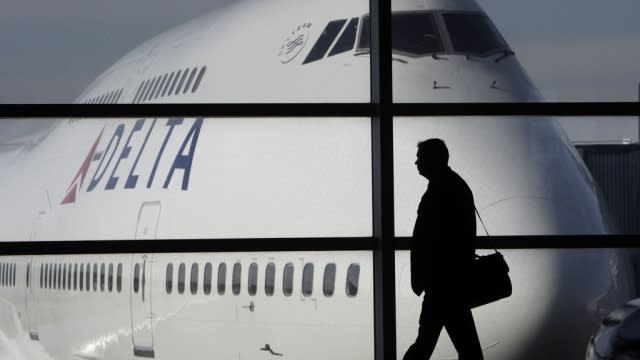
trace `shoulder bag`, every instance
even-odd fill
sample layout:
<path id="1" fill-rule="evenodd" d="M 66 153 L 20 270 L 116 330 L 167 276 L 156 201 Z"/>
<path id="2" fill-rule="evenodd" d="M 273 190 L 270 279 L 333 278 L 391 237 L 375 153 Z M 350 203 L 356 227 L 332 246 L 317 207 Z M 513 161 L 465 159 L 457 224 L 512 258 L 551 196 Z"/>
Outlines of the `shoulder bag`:
<path id="1" fill-rule="evenodd" d="M 512 285 L 508 274 L 509 268 L 502 254 L 494 248 L 495 253 L 483 256 L 476 255 L 474 261 L 470 278 L 469 287 L 470 291 L 469 302 L 470 307 L 473 308 L 483 305 L 508 297 L 512 294 Z M 479 219 L 488 237 L 491 238 L 483 222 L 477 209 L 475 209 Z"/>

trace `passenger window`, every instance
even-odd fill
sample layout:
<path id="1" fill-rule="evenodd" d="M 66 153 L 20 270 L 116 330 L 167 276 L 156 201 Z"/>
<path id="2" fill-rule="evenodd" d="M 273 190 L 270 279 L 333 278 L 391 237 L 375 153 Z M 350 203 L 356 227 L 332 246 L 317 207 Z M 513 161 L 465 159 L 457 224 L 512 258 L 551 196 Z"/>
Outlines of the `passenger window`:
<path id="1" fill-rule="evenodd" d="M 192 93 L 195 93 L 197 90 L 200 84 L 206 70 L 206 66 L 204 66 L 200 71 L 197 77 L 192 90 Z"/>
<path id="2" fill-rule="evenodd" d="M 179 94 L 183 84 L 188 74 L 188 69 L 189 71 L 188 67 L 183 73 L 178 84 L 174 94 L 177 95 Z"/>
<path id="3" fill-rule="evenodd" d="M 123 264 L 119 263 L 117 269 L 117 279 L 116 284 L 118 293 L 119 292 L 121 292 L 122 286 L 122 269 L 123 271 L 122 265 Z"/>
<path id="4" fill-rule="evenodd" d="M 313 278 L 314 268 L 313 263 L 306 263 L 303 269 L 302 292 L 304 296 L 308 296 L 312 295 L 313 289 Z"/>
<path id="5" fill-rule="evenodd" d="M 102 263 L 100 269 L 100 288 L 101 292 L 104 292 L 105 286 L 105 277 L 106 273 L 105 269 L 105 265 L 106 264 Z"/>
<path id="6" fill-rule="evenodd" d="M 148 96 L 148 94 L 150 91 L 153 84 L 152 83 L 152 79 L 148 79 L 147 82 L 138 102 L 144 102 Z"/>
<path id="7" fill-rule="evenodd" d="M 170 85 L 174 76 L 174 72 L 172 72 L 169 76 L 168 80 L 167 81 L 165 84 L 164 88 L 162 92 L 161 97 L 163 97 L 165 96 Z"/>
<path id="8" fill-rule="evenodd" d="M 156 77 L 152 80 L 144 99 L 145 102 L 152 99 L 152 96 L 157 87 L 158 77 Z"/>
<path id="9" fill-rule="evenodd" d="M 191 294 L 194 295 L 197 293 L 198 285 L 198 277 L 199 267 L 197 263 L 193 263 L 191 269 L 190 286 Z"/>
<path id="10" fill-rule="evenodd" d="M 222 262 L 219 266 L 218 275 L 218 281 L 217 286 L 219 296 L 220 295 L 224 295 L 226 286 L 226 264 Z"/>
<path id="11" fill-rule="evenodd" d="M 168 74 L 164 74 L 161 81 L 157 91 L 155 93 L 154 99 L 159 97 L 159 96 L 161 93 L 167 78 Z"/>
<path id="12" fill-rule="evenodd" d="M 331 56 L 349 51 L 353 49 L 355 42 L 358 24 L 358 18 L 352 18 L 349 22 L 345 29 L 330 52 L 328 56 Z"/>
<path id="13" fill-rule="evenodd" d="M 73 289 L 76 290 L 77 290 L 78 286 L 78 264 L 76 263 L 74 263 L 74 267 L 73 284 Z"/>
<path id="14" fill-rule="evenodd" d="M 172 292 L 173 278 L 173 265 L 172 263 L 168 263 L 166 269 L 166 290 L 167 294 L 171 294 Z"/>
<path id="15" fill-rule="evenodd" d="M 175 78 L 174 78 L 170 88 L 168 92 L 168 96 L 172 95 L 172 94 L 180 76 L 181 72 L 181 70 L 179 70 L 176 74 Z"/>
<path id="16" fill-rule="evenodd" d="M 325 296 L 332 296 L 334 293 L 335 285 L 336 265 L 333 263 L 329 263 L 325 268 L 323 283 L 323 292 Z"/>
<path id="17" fill-rule="evenodd" d="M 49 280 L 48 284 L 48 288 L 53 289 L 55 289 L 54 284 L 54 271 L 53 264 L 49 264 L 49 273 L 48 280 Z"/>
<path id="18" fill-rule="evenodd" d="M 93 266 L 93 291 L 96 292 L 97 292 L 98 286 L 98 267 L 97 263 L 94 263 Z"/>
<path id="19" fill-rule="evenodd" d="M 341 20 L 335 20 L 328 23 L 316 42 L 302 64 L 306 64 L 323 58 L 327 51 L 342 28 L 346 22 L 346 18 Z"/>
<path id="20" fill-rule="evenodd" d="M 85 277 L 86 283 L 86 288 L 85 286 L 86 291 L 90 291 L 91 277 L 91 265 L 92 264 L 88 263 L 86 265 L 86 279 Z"/>
<path id="21" fill-rule="evenodd" d="M 271 296 L 274 294 L 275 284 L 275 264 L 273 263 L 269 263 L 266 268 L 265 271 L 265 292 L 267 296 Z"/>
<path id="22" fill-rule="evenodd" d="M 347 296 L 352 297 L 356 296 L 358 291 L 359 278 L 360 268 L 359 264 L 351 264 L 348 269 L 347 273 L 347 277 L 346 292 Z"/>
<path id="23" fill-rule="evenodd" d="M 106 101 L 107 104 L 111 104 L 113 99 L 114 99 L 115 95 L 115 91 L 110 91 L 112 92 L 109 92 L 107 96 Z"/>
<path id="24" fill-rule="evenodd" d="M 184 263 L 179 264 L 178 277 L 178 291 L 179 295 L 184 293 L 185 285 L 185 276 L 186 268 Z"/>
<path id="25" fill-rule="evenodd" d="M 110 263 L 108 269 L 108 291 L 111 292 L 113 291 L 113 274 L 114 268 L 113 263 Z"/>
<path id="26" fill-rule="evenodd" d="M 83 290 L 84 286 L 83 287 L 84 281 L 84 264 L 80 264 L 80 268 L 79 273 L 80 271 L 79 278 L 79 289 L 82 290 Z"/>
<path id="27" fill-rule="evenodd" d="M 258 265 L 255 263 L 251 263 L 250 268 L 249 266 L 248 283 L 248 289 L 249 295 L 253 296 L 256 294 L 257 290 Z"/>
<path id="28" fill-rule="evenodd" d="M 211 292 L 212 272 L 212 264 L 210 263 L 206 263 L 204 270 L 203 289 L 203 291 L 205 295 L 209 295 Z"/>
<path id="29" fill-rule="evenodd" d="M 124 89 L 122 88 L 116 91 L 116 95 L 114 99 L 114 103 L 119 103 L 119 100 L 122 94 Z"/>
<path id="30" fill-rule="evenodd" d="M 235 295 L 239 295 L 241 286 L 241 264 L 239 263 L 235 263 L 233 268 L 232 279 L 232 293 Z"/>
<path id="31" fill-rule="evenodd" d="M 63 266 L 62 289 L 65 290 L 67 282 L 66 283 L 67 275 L 67 264 L 64 264 Z"/>
<path id="32" fill-rule="evenodd" d="M 285 296 L 289 296 L 293 293 L 293 289 L 294 267 L 292 263 L 287 263 L 284 268 L 283 275 L 283 293 Z"/>
<path id="33" fill-rule="evenodd" d="M 184 88 L 183 93 L 187 93 L 188 89 L 189 91 L 190 86 L 192 83 L 196 73 L 197 69 L 197 67 L 191 71 L 191 72 L 188 79 L 187 83 L 186 83 Z"/>
<path id="34" fill-rule="evenodd" d="M 62 271 L 63 267 L 62 264 L 58 264 L 57 281 L 58 286 L 57 289 L 62 289 L 63 275 Z"/>
<path id="35" fill-rule="evenodd" d="M 54 264 L 53 271 L 53 289 L 57 289 L 58 281 L 57 270 L 58 272 L 57 264 Z"/>
<path id="36" fill-rule="evenodd" d="M 72 289 L 72 264 L 68 264 L 67 282 L 67 289 L 70 290 Z"/>
<path id="37" fill-rule="evenodd" d="M 133 103 L 141 102 L 140 101 L 146 89 L 147 83 L 148 80 L 146 80 L 142 82 L 138 91 L 134 98 Z"/>
<path id="38" fill-rule="evenodd" d="M 139 289 L 139 280 L 140 270 L 140 266 L 137 262 L 134 267 L 133 286 L 134 293 L 138 293 Z"/>

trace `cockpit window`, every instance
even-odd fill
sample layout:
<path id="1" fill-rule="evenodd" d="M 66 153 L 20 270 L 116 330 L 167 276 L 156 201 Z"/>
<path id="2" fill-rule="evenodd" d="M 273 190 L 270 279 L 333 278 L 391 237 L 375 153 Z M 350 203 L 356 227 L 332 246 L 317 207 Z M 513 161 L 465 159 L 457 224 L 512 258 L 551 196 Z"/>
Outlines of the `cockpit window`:
<path id="1" fill-rule="evenodd" d="M 346 22 L 346 19 L 342 19 L 329 22 L 321 34 L 311 50 L 308 55 L 302 63 L 305 64 L 318 60 L 324 57 L 324 56 Z"/>
<path id="2" fill-rule="evenodd" d="M 354 46 L 355 42 L 358 24 L 358 18 L 352 18 L 347 25 L 345 29 L 342 33 L 329 53 L 328 56 L 332 56 L 335 55 L 352 50 Z"/>
<path id="3" fill-rule="evenodd" d="M 444 52 L 444 46 L 435 21 L 433 13 L 427 12 L 401 12 L 392 14 L 392 50 L 398 53 L 417 56 Z M 358 51 L 363 52 L 368 51 L 370 47 L 370 22 L 369 15 L 365 15 L 362 20 L 361 25 L 361 29 L 358 46 Z"/>
<path id="4" fill-rule="evenodd" d="M 480 55 L 508 49 L 507 44 L 495 28 L 488 17 L 483 14 L 457 13 L 446 13 L 442 15 L 448 31 L 455 52 Z"/>

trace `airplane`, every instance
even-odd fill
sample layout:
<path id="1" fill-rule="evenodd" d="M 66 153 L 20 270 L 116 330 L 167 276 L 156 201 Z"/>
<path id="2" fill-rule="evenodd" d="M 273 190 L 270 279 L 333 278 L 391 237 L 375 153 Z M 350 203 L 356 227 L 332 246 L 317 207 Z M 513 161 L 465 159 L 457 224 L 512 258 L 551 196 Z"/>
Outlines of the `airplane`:
<path id="1" fill-rule="evenodd" d="M 45 133 L 25 145 L 0 153 L 1 241 L 212 238 L 365 237 L 372 236 L 371 131 L 369 118 L 143 118 L 135 119 L 60 119 Z M 368 251 L 282 252 L 0 256 L 0 354 L 11 358 L 62 359 L 216 358 L 221 359 L 370 359 L 374 358 L 372 253 Z M 369 102 L 369 2 L 273 1 L 244 0 L 206 14 L 144 42 L 116 62 L 88 86 L 75 103 L 174 103 Z M 432 137 L 444 138 L 451 152 L 450 166 L 469 182 L 479 211 L 491 235 L 607 234 L 611 229 L 604 206 L 589 172 L 555 119 L 547 117 L 398 117 L 394 119 L 394 164 L 396 236 L 410 236 L 418 202 L 427 185 L 414 166 L 417 141 Z M 510 267 L 513 296 L 472 310 L 486 359 L 583 359 L 591 335 L 607 312 L 637 296 L 630 255 L 619 249 L 535 249 L 502 251 Z M 535 102 L 544 100 L 511 49 L 482 8 L 473 0 L 393 1 L 393 94 L 396 102 Z M 397 354 L 400 359 L 417 334 L 421 299 L 410 292 L 409 251 L 396 251 Z M 433 359 L 456 359 L 456 351 L 443 331 Z"/>

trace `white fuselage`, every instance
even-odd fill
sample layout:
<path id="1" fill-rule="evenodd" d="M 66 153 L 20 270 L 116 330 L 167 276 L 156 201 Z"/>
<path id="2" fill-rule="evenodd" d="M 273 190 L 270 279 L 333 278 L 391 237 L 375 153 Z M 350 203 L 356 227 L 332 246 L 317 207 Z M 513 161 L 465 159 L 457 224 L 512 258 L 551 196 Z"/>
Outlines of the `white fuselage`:
<path id="1" fill-rule="evenodd" d="M 240 238 L 371 237 L 371 130 L 368 118 L 206 118 L 59 120 L 45 136 L 23 148 L 0 155 L 3 176 L 0 180 L 1 241 L 54 240 Z M 187 254 L 146 254 L 0 257 L 0 264 L 8 264 L 9 284 L 0 285 L 0 342 L 13 343 L 26 358 L 85 359 L 185 358 L 264 359 L 282 357 L 292 359 L 372 359 L 374 346 L 372 253 L 365 251 L 266 252 Z M 93 82 L 78 99 L 79 103 L 369 102 L 369 57 L 362 41 L 368 2 L 330 5 L 325 2 L 290 2 L 243 1 L 157 36 L 130 52 Z M 395 235 L 410 237 L 417 205 L 427 185 L 414 168 L 416 142 L 432 137 L 444 138 L 451 152 L 450 165 L 470 184 L 477 206 L 491 235 L 605 234 L 608 226 L 590 176 L 555 119 L 502 117 L 432 118 L 400 117 L 394 119 Z M 473 311 L 486 359 L 578 359 L 584 355 L 589 336 L 605 313 L 634 296 L 628 255 L 618 250 L 504 250 L 513 285 L 513 296 Z M 515 57 L 501 49 L 480 54 L 466 53 L 458 48 L 446 14 L 485 16 L 473 1 L 434 1 L 394 3 L 394 14 L 430 16 L 443 44 L 441 51 L 416 54 L 412 46 L 393 54 L 394 99 L 398 102 L 522 102 L 542 99 Z M 415 339 L 421 299 L 411 293 L 408 251 L 396 252 L 398 359 Z M 434 357 L 438 359 L 456 359 L 455 351 L 444 331 Z M 235 263 L 240 266 L 238 295 L 233 290 Z M 311 55 L 325 35 L 327 44 L 315 60 Z M 343 39 L 351 47 L 332 55 Z M 86 289 L 86 264 L 90 264 L 90 291 Z M 284 273 L 288 263 L 293 267 L 292 280 Z M 314 271 L 304 276 L 306 264 L 313 264 Z M 348 280 L 358 279 L 356 293 Z M 334 278 L 334 292 L 326 291 Z M 220 264 L 227 270 L 219 279 Z"/>

